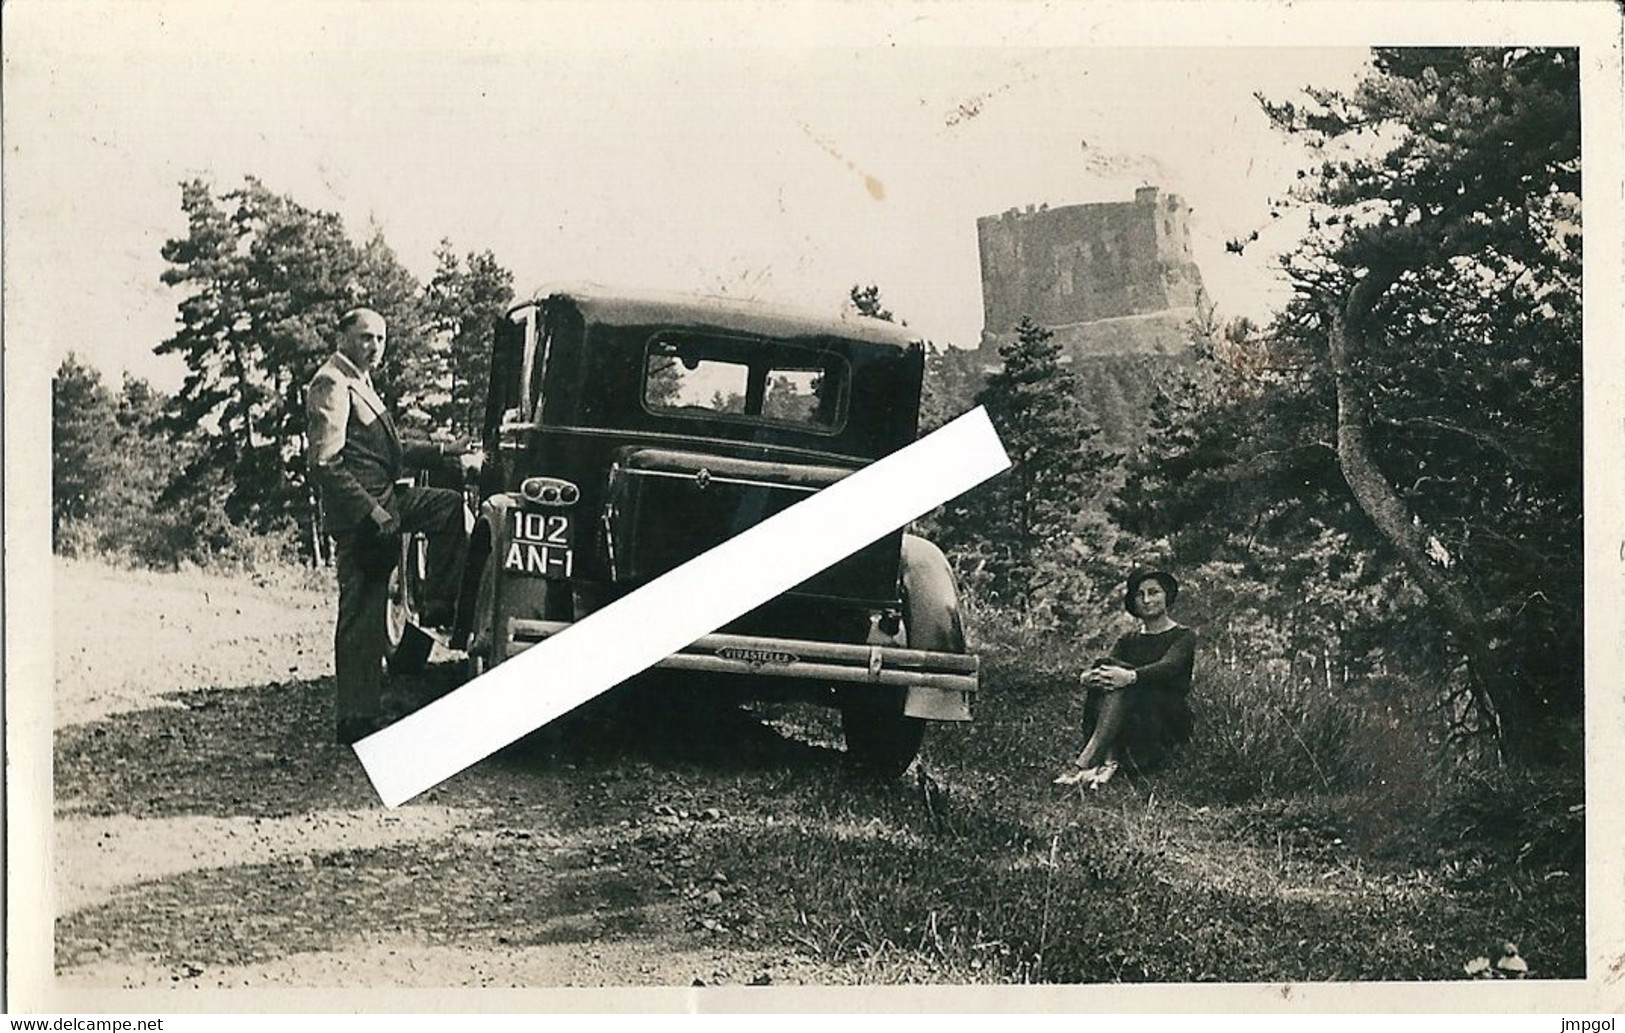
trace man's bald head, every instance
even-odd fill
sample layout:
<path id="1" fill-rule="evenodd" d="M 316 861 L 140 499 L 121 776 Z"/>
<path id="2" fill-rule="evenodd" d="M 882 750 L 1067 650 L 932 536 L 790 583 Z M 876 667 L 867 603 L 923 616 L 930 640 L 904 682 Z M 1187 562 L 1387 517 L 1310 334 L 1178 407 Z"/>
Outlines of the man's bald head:
<path id="1" fill-rule="evenodd" d="M 383 317 L 374 310 L 366 307 L 357 307 L 349 310 L 340 317 L 339 326 L 340 331 L 347 331 L 362 323 L 377 327 L 381 332 L 385 324 Z"/>
<path id="2" fill-rule="evenodd" d="M 382 358 L 386 346 L 387 330 L 385 321 L 381 315 L 369 308 L 359 307 L 350 310 L 341 317 L 339 324 L 340 332 L 338 351 L 364 372 L 370 372 Z"/>

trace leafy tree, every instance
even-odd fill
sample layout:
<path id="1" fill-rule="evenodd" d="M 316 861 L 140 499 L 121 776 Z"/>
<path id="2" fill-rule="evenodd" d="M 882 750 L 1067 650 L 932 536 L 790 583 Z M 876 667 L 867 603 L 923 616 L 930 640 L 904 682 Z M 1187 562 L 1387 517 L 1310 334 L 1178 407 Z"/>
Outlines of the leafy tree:
<path id="1" fill-rule="evenodd" d="M 443 240 L 436 252 L 437 270 L 424 290 L 424 309 L 432 339 L 424 370 L 417 380 L 429 392 L 423 404 L 435 425 L 445 427 L 454 435 L 477 437 L 481 430 L 490 374 L 490 360 L 495 322 L 507 311 L 514 297 L 512 272 L 502 267 L 491 251 L 471 252 L 460 259 L 449 240 Z M 661 391 L 674 379 L 668 375 L 659 381 Z M 662 400 L 653 394 L 650 401 Z"/>
<path id="2" fill-rule="evenodd" d="M 349 239 L 337 214 L 313 211 L 249 178 L 243 187 L 216 197 L 206 183 L 196 179 L 182 185 L 182 206 L 188 221 L 188 235 L 167 242 L 161 254 L 171 264 L 162 281 L 186 292 L 178 306 L 179 330 L 155 350 L 181 356 L 189 371 L 163 420 L 169 434 L 196 446 L 171 483 L 165 499 L 173 502 L 210 484 L 225 520 L 255 533 L 294 533 L 317 545 L 314 499 L 305 476 L 303 390 L 332 347 L 339 315 L 360 303 L 376 308 L 390 323 L 391 346 L 377 382 L 390 402 L 418 392 L 412 380 L 423 350 L 418 288 L 377 232 L 358 250 Z"/>
<path id="3" fill-rule="evenodd" d="M 103 487 L 96 515 L 100 549 L 109 552 L 122 552 L 151 561 L 174 563 L 176 548 L 157 546 L 159 537 L 175 542 L 178 536 L 163 526 L 172 520 L 173 514 L 156 505 L 172 474 L 176 451 L 159 428 L 166 399 L 145 380 L 126 374 L 114 405 L 112 425 L 108 428 L 107 447 L 116 475 Z M 181 551 L 193 551 L 186 548 L 189 543 L 181 541 Z"/>
<path id="4" fill-rule="evenodd" d="M 146 565 L 166 568 L 188 563 L 203 565 L 223 562 L 250 564 L 267 555 L 286 555 L 292 550 L 292 539 L 258 535 L 231 523 L 217 503 L 226 490 L 222 473 L 211 471 L 199 482 L 175 487 L 171 482 L 176 466 L 185 466 L 197 444 L 191 439 L 173 440 L 163 429 L 167 399 L 144 380 L 126 375 L 117 403 L 116 420 L 118 431 L 112 442 L 118 473 L 115 483 L 109 485 L 95 519 L 96 545 L 103 554 L 122 556 Z"/>
<path id="5" fill-rule="evenodd" d="M 1285 261 L 1296 295 L 1264 336 L 1243 325 L 1221 334 L 1205 364 L 1207 381 L 1160 402 L 1153 441 L 1133 465 L 1115 511 L 1126 526 L 1144 535 L 1167 534 L 1170 548 L 1275 586 L 1278 621 L 1304 618 L 1329 647 L 1371 672 L 1411 669 L 1411 681 L 1465 687 L 1474 713 L 1497 732 L 1508 757 L 1538 755 L 1562 719 L 1579 713 L 1581 570 L 1578 76 L 1573 50 L 1408 49 L 1376 50 L 1371 74 L 1349 95 L 1311 89 L 1304 104 L 1263 102 L 1277 126 L 1306 140 L 1320 159 L 1303 177 L 1294 202 L 1309 208 L 1311 234 Z"/>
<path id="6" fill-rule="evenodd" d="M 166 399 L 144 380 L 126 375 L 116 396 L 102 384 L 101 374 L 72 355 L 65 359 L 53 381 L 53 548 L 66 555 L 93 552 L 168 568 L 184 561 L 204 563 L 244 545 L 243 535 L 234 532 L 209 493 L 186 493 L 186 500 L 159 502 L 179 460 L 184 463 L 188 445 L 173 443 L 161 428 Z"/>
<path id="7" fill-rule="evenodd" d="M 920 425 L 922 434 L 936 429 L 974 406 L 977 393 L 982 389 L 983 376 L 977 351 L 950 346 L 941 347 L 927 341 L 924 380 L 921 402 Z"/>
<path id="8" fill-rule="evenodd" d="M 650 356 L 643 390 L 646 403 L 656 407 L 673 406 L 680 404 L 678 400 L 683 387 L 683 379 L 677 357 Z"/>
<path id="9" fill-rule="evenodd" d="M 866 286 L 854 284 L 849 291 L 849 297 L 853 306 L 860 316 L 891 322 L 895 321 L 894 313 L 884 307 L 881 300 L 880 288 L 875 283 Z"/>
<path id="10" fill-rule="evenodd" d="M 1051 332 L 1024 317 L 1014 338 L 999 349 L 1004 366 L 990 376 L 974 401 L 985 406 L 1013 463 L 1010 470 L 948 506 L 942 517 L 944 544 L 974 573 L 992 599 L 1028 616 L 1074 573 L 1085 551 L 1079 520 L 1086 503 L 1115 458 L 1094 444 L 1099 431 L 1080 399 L 1074 374 L 1061 363 L 1061 351 Z"/>
<path id="11" fill-rule="evenodd" d="M 53 548 L 61 549 L 68 526 L 93 516 L 109 482 L 115 478 L 117 466 L 110 443 L 116 432 L 115 403 L 98 370 L 85 364 L 72 352 L 61 362 L 52 380 L 52 439 L 53 475 L 52 522 Z"/>
<path id="12" fill-rule="evenodd" d="M 761 414 L 766 418 L 796 423 L 808 423 L 813 417 L 817 402 L 816 388 L 803 393 L 792 378 L 786 375 L 774 375 L 769 378 L 763 399 Z"/>
<path id="13" fill-rule="evenodd" d="M 745 395 L 736 391 L 725 392 L 716 389 L 712 395 L 709 406 L 713 411 L 726 413 L 739 414 L 745 413 L 746 401 Z"/>
<path id="14" fill-rule="evenodd" d="M 1509 755 L 1527 756 L 1539 748 L 1546 717 L 1578 713 L 1580 700 L 1581 520 L 1579 237 L 1580 174 L 1578 53 L 1572 49 L 1399 49 L 1377 50 L 1374 71 L 1350 97 L 1315 92 L 1308 107 L 1265 104 L 1276 124 L 1322 148 L 1372 133 L 1398 138 L 1383 152 L 1323 162 L 1300 195 L 1321 228 L 1287 264 L 1335 385 L 1337 463 L 1357 504 L 1429 599 L 1467 661 L 1479 706 L 1497 729 Z"/>
<path id="15" fill-rule="evenodd" d="M 428 365 L 432 327 L 422 285 L 399 261 L 377 227 L 357 251 L 351 291 L 356 303 L 374 309 L 385 319 L 388 335 L 386 352 L 372 378 L 382 397 L 394 407 L 401 430 L 425 436 L 445 427 L 445 419 L 427 410 L 426 399 L 434 392 L 423 374 Z M 319 328 L 322 354 L 331 350 L 337 321 Z"/>

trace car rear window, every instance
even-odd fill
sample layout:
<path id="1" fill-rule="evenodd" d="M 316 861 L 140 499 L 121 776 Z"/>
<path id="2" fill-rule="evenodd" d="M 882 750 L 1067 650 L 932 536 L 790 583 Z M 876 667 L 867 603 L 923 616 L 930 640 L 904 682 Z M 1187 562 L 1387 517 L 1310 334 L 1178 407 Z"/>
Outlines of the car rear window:
<path id="1" fill-rule="evenodd" d="M 649 343 L 644 367 L 643 404 L 652 413 L 697 418 L 727 418 L 781 425 L 824 434 L 837 433 L 845 423 L 850 368 L 843 356 L 831 351 L 774 341 L 671 333 L 654 336 Z"/>

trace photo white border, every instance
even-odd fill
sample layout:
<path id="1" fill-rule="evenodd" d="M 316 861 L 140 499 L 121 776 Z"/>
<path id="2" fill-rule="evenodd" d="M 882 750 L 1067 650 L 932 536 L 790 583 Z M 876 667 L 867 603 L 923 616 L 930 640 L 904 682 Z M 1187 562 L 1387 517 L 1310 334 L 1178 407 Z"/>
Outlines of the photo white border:
<path id="1" fill-rule="evenodd" d="M 1585 294 L 1588 968 L 1584 981 L 1126 986 L 596 989 L 168 992 L 58 990 L 52 977 L 50 716 L 52 560 L 49 545 L 49 386 L 55 356 L 10 339 L 4 352 L 6 785 L 8 1006 L 11 1011 L 165 1013 L 239 1011 L 662 1011 L 685 1012 L 1016 1011 L 1562 1013 L 1625 1011 L 1625 805 L 1625 709 L 1621 574 L 1625 559 L 1620 457 L 1625 457 L 1625 392 L 1617 343 L 1625 318 L 1622 242 L 1621 22 L 1618 8 L 1604 0 L 1584 3 L 1383 2 L 1091 3 L 689 3 L 537 4 L 467 2 L 215 6 L 191 2 L 59 3 L 24 0 L 7 4 L 4 50 L 74 56 L 139 48 L 184 57 L 193 47 L 248 48 L 307 35 L 313 46 L 445 47 L 445 19 L 456 18 L 461 47 L 505 49 L 522 39 L 562 48 L 771 47 L 1001 47 L 1428 45 L 1576 44 L 1582 51 Z M 14 83 L 6 61 L 5 132 L 29 115 L 30 83 Z M 50 271 L 12 266 L 8 246 L 4 274 L 8 328 L 12 299 Z M 9 173 L 5 182 L 7 223 L 14 217 Z"/>

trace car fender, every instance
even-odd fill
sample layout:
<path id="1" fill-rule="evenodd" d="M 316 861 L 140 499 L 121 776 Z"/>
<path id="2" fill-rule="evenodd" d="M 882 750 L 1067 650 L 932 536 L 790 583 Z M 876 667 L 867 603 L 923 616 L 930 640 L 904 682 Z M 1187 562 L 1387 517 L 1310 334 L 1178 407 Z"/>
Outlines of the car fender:
<path id="1" fill-rule="evenodd" d="M 899 575 L 908 648 L 960 654 L 968 651 L 958 600 L 957 588 L 951 566 L 942 551 L 927 539 L 906 533 L 902 540 Z M 904 714 L 910 717 L 958 721 L 971 720 L 969 694 L 919 685 L 908 688 L 904 704 Z"/>
<path id="2" fill-rule="evenodd" d="M 508 516 L 522 505 L 521 497 L 511 493 L 503 493 L 484 499 L 470 540 L 462 590 L 470 603 L 462 611 L 472 615 L 481 576 L 487 564 L 491 564 L 495 583 L 493 616 L 496 627 L 511 618 L 542 619 L 547 613 L 549 582 L 539 578 L 503 574 L 500 560 L 512 538 L 512 521 Z"/>
<path id="3" fill-rule="evenodd" d="M 951 567 L 944 553 L 930 541 L 912 534 L 905 534 L 902 539 L 899 579 L 909 635 L 908 648 L 960 653 L 966 652 L 966 641 L 959 607 L 957 587 Z"/>

